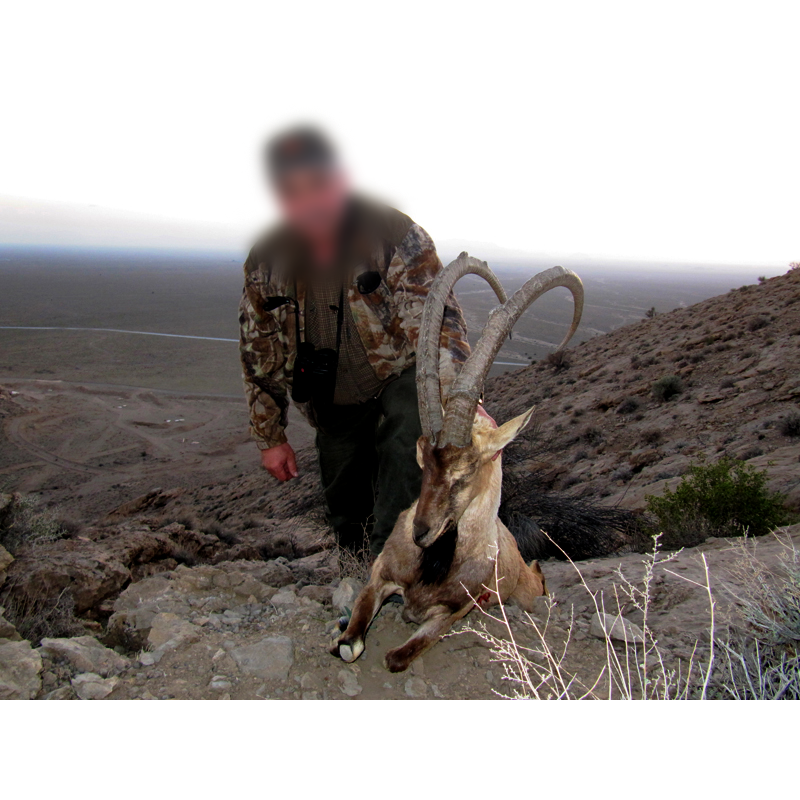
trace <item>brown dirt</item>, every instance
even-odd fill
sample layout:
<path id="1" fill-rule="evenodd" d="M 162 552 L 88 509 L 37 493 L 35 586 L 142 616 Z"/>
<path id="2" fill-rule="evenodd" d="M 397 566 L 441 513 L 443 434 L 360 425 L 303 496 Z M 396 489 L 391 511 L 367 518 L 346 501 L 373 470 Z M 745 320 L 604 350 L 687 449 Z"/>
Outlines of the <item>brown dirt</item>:
<path id="1" fill-rule="evenodd" d="M 502 688 L 500 667 L 473 633 L 448 638 L 428 653 L 409 675 L 392 676 L 381 667 L 382 654 L 412 632 L 391 604 L 384 608 L 371 631 L 366 654 L 353 667 L 334 660 L 325 650 L 332 621 L 339 615 L 329 600 L 341 576 L 338 562 L 326 544 L 310 430 L 295 418 L 293 427 L 302 479 L 278 487 L 258 468 L 257 453 L 246 435 L 246 411 L 241 400 L 176 393 L 41 381 L 6 381 L 0 391 L 0 489 L 38 495 L 82 523 L 67 539 L 21 550 L 5 571 L 3 591 L 44 595 L 69 589 L 86 630 L 125 651 L 134 661 L 120 673 L 111 697 L 489 697 Z M 634 508 L 682 474 L 691 459 L 729 454 L 769 470 L 771 486 L 786 493 L 793 507 L 800 508 L 800 441 L 782 434 L 780 423 L 800 400 L 800 271 L 625 327 L 574 348 L 561 370 L 546 362 L 487 383 L 487 408 L 502 422 L 533 404 L 539 406 L 537 435 L 519 445 L 513 469 L 548 469 L 552 488 Z M 671 658 L 682 660 L 707 629 L 706 598 L 691 585 L 661 574 L 653 624 Z M 557 603 L 552 634 L 563 635 L 575 608 L 572 669 L 591 675 L 603 659 L 603 644 L 588 633 L 592 607 L 570 564 L 548 561 L 542 566 Z M 247 674 L 231 653 L 276 635 L 290 637 L 293 656 L 285 679 Z M 714 540 L 680 555 L 671 569 L 694 576 L 699 552 L 707 552 L 715 579 L 727 582 L 735 550 L 725 540 Z M 591 587 L 610 593 L 616 565 L 635 576 L 643 556 L 630 554 L 581 563 Z M 686 388 L 674 400 L 659 403 L 650 393 L 654 381 L 667 374 L 679 374 Z M 64 685 L 64 667 L 45 658 L 41 696 Z M 153 614 L 178 637 L 153 662 L 161 639 L 148 640 Z M 772 560 L 779 545 L 767 538 L 757 545 Z M 529 633 L 517 615 L 513 625 L 522 642 Z M 550 455 L 541 456 L 541 440 L 549 441 Z"/>

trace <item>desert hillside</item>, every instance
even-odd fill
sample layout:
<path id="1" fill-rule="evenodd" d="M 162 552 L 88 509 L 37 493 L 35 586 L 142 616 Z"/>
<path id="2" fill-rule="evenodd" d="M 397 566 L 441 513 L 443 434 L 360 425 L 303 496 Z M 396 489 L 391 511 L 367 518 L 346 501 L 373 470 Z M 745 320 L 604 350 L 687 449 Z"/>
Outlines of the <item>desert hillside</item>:
<path id="1" fill-rule="evenodd" d="M 247 435 L 243 402 L 207 396 L 48 381 L 5 381 L 0 391 L 0 525 L 6 545 L 0 555 L 0 697 L 50 698 L 439 697 L 488 697 L 507 688 L 491 648 L 474 633 L 464 632 L 439 644 L 406 675 L 389 675 L 380 664 L 383 652 L 411 634 L 396 605 L 388 604 L 375 622 L 364 657 L 353 666 L 334 660 L 324 649 L 337 617 L 348 612 L 365 569 L 357 561 L 336 552 L 325 530 L 310 436 L 298 427 L 299 480 L 278 487 L 260 471 Z M 770 488 L 785 494 L 789 508 L 800 508 L 800 269 L 685 308 L 632 323 L 514 373 L 490 379 L 485 392 L 487 409 L 501 422 L 536 404 L 536 425 L 506 454 L 506 473 L 531 494 L 542 490 L 565 502 L 577 499 L 617 512 L 642 510 L 646 497 L 678 481 L 692 463 L 730 455 L 768 472 Z M 651 626 L 663 640 L 663 656 L 676 664 L 708 651 L 707 598 L 701 587 L 703 553 L 725 591 L 717 598 L 722 619 L 742 581 L 740 546 L 714 538 L 679 555 L 670 574 L 658 573 Z M 571 638 L 570 670 L 601 668 L 607 645 L 597 634 L 590 598 L 571 564 L 549 560 L 542 565 L 555 601 L 548 636 Z M 612 595 L 616 567 L 641 578 L 642 558 L 623 537 L 614 540 L 616 552 L 581 563 L 583 575 L 592 590 Z M 782 544 L 769 536 L 757 545 L 766 562 L 778 562 Z M 510 622 L 523 644 L 532 632 L 517 613 Z M 624 607 L 632 625 L 645 623 L 634 607 Z M 789 541 L 799 541 L 796 526 L 785 530 Z"/>
<path id="2" fill-rule="evenodd" d="M 553 487 L 572 494 L 603 498 L 607 504 L 641 509 L 645 494 L 658 494 L 665 485 L 673 485 L 692 461 L 728 455 L 769 471 L 771 488 L 787 494 L 791 508 L 800 509 L 800 420 L 791 425 L 800 413 L 800 269 L 684 308 L 642 320 L 586 342 L 566 352 L 563 359 L 544 359 L 528 368 L 486 382 L 485 406 L 501 422 L 535 404 L 537 426 L 515 450 L 516 470 L 539 468 L 543 457 Z M 660 380 L 667 396 L 658 396 Z"/>

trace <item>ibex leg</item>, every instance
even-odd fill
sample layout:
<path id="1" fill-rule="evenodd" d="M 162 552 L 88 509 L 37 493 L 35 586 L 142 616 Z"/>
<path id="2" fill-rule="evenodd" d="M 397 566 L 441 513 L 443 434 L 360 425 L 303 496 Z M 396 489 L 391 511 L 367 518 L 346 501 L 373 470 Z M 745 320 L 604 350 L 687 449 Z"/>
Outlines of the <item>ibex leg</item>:
<path id="1" fill-rule="evenodd" d="M 387 669 L 391 672 L 400 672 L 406 670 L 412 662 L 437 642 L 446 634 L 453 624 L 468 613 L 471 608 L 471 604 L 455 613 L 449 608 L 442 606 L 432 609 L 428 618 L 418 629 L 413 636 L 402 645 L 387 652 L 384 662 Z"/>
<path id="2" fill-rule="evenodd" d="M 365 649 L 365 638 L 367 630 L 386 599 L 391 595 L 398 592 L 399 587 L 390 582 L 386 582 L 382 580 L 371 580 L 358 596 L 347 628 L 335 641 L 332 646 L 330 652 L 348 662 L 354 662 Z M 373 568 L 373 575 L 377 572 Z"/>
<path id="3" fill-rule="evenodd" d="M 533 612 L 535 599 L 547 594 L 545 579 L 541 569 L 537 561 L 532 561 L 530 566 L 526 565 L 520 555 L 520 570 L 518 583 L 509 599 L 528 613 Z"/>

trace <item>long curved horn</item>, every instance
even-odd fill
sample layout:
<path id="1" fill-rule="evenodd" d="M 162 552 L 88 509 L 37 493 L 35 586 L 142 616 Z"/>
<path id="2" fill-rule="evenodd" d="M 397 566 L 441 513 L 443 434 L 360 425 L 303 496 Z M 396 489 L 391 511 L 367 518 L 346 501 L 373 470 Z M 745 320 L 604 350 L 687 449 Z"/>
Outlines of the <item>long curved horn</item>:
<path id="1" fill-rule="evenodd" d="M 476 407 L 482 391 L 485 378 L 504 340 L 524 311 L 539 297 L 552 289 L 562 286 L 569 289 L 574 299 L 574 313 L 571 327 L 557 350 L 563 349 L 577 330 L 583 310 L 584 294 L 582 282 L 575 273 L 562 267 L 553 267 L 534 276 L 502 306 L 492 311 L 479 341 L 451 387 L 441 437 L 441 445 L 453 444 L 458 447 L 465 447 L 470 441 Z"/>
<path id="2" fill-rule="evenodd" d="M 439 372 L 439 347 L 444 313 L 447 300 L 456 282 L 466 274 L 473 274 L 484 278 L 495 292 L 501 304 L 506 302 L 506 294 L 499 280 L 485 262 L 469 256 L 466 252 L 462 252 L 455 260 L 439 271 L 426 298 L 419 333 L 416 381 L 420 416 L 423 435 L 433 443 L 443 426 L 442 405 Z"/>

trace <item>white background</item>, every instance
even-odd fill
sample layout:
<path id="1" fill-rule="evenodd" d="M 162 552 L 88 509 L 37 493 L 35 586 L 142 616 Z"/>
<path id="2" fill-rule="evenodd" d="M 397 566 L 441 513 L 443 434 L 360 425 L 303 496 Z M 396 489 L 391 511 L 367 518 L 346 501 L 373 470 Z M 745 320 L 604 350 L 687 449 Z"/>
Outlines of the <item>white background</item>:
<path id="1" fill-rule="evenodd" d="M 609 2 L 577 3 L 429 2 L 9 3 L 3 7 L 1 29 L 0 240 L 161 243 L 242 247 L 271 212 L 258 171 L 258 146 L 265 133 L 298 120 L 319 121 L 337 137 L 358 181 L 406 210 L 439 240 L 480 241 L 528 252 L 782 266 L 799 258 L 800 176 L 798 61 L 798 2 Z"/>
<path id="2" fill-rule="evenodd" d="M 5 3 L 0 18 L 0 183 L 3 235 L 55 231 L 59 237 L 123 241 L 127 229 L 165 235 L 150 218 L 174 219 L 174 241 L 240 243 L 264 215 L 264 198 L 256 173 L 256 147 L 264 132 L 301 117 L 320 120 L 339 136 L 359 178 L 403 206 L 440 238 L 484 240 L 526 250 L 711 261 L 784 263 L 798 257 L 797 26 L 789 4 L 757 3 L 442 4 L 292 4 Z M 299 715 L 294 704 L 26 704 L 6 704 L 0 736 L 6 796 L 89 796 L 103 791 L 117 797 L 322 797 L 601 796 L 612 793 L 659 797 L 784 795 L 793 783 L 794 723 L 787 704 L 405 704 L 312 704 Z"/>

